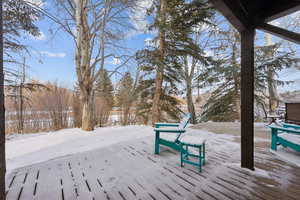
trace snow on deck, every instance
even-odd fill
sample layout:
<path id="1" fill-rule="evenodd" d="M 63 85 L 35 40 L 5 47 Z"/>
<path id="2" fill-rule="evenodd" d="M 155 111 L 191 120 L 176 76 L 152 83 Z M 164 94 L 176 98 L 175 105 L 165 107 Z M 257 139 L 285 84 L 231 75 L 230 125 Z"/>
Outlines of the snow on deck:
<path id="1" fill-rule="evenodd" d="M 286 140 L 295 144 L 300 145 L 300 135 L 296 134 L 288 133 L 283 133 L 279 135 L 280 137 Z"/>
<path id="2" fill-rule="evenodd" d="M 127 200 L 147 199 L 151 200 L 202 199 L 288 199 L 297 199 L 300 194 L 300 168 L 280 159 L 269 151 L 269 142 L 256 140 L 255 157 L 255 171 L 240 168 L 240 144 L 235 140 L 238 136 L 223 134 L 215 134 L 207 131 L 195 129 L 188 129 L 189 134 L 206 139 L 207 158 L 206 163 L 201 174 L 194 166 L 187 165 L 183 168 L 180 167 L 179 153 L 162 147 L 161 155 L 154 155 L 154 136 L 152 127 L 142 126 L 127 126 L 129 127 L 100 128 L 90 133 L 84 132 L 77 129 L 69 129 L 51 133 L 44 133 L 36 136 L 16 137 L 8 141 L 8 166 L 10 170 L 6 177 L 7 191 L 7 199 L 39 199 L 43 200 L 54 199 L 102 199 L 110 200 L 114 199 Z"/>
<path id="3" fill-rule="evenodd" d="M 6 145 L 7 171 L 10 171 L 17 168 L 53 159 L 59 157 L 70 155 L 95 149 L 106 147 L 110 145 L 126 141 L 136 139 L 153 135 L 151 127 L 145 126 L 129 126 L 125 127 L 118 127 L 98 128 L 91 132 L 86 132 L 76 128 L 59 130 L 61 131 L 43 133 L 18 135 L 9 136 L 9 140 L 7 140 Z"/>

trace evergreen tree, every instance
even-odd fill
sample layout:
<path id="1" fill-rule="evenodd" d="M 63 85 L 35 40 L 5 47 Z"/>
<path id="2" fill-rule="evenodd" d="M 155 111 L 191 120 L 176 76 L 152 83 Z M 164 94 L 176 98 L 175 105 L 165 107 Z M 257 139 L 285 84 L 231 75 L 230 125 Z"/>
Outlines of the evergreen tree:
<path id="1" fill-rule="evenodd" d="M 215 85 L 216 89 L 212 92 L 210 97 L 207 102 L 204 106 L 204 111 L 202 114 L 202 120 L 224 121 L 229 120 L 240 120 L 240 66 L 238 62 L 238 58 L 240 54 L 238 48 L 240 40 L 239 34 L 233 27 L 229 27 L 229 29 L 219 33 L 219 37 L 221 37 L 223 42 L 220 44 L 218 56 L 219 64 L 210 66 L 206 68 L 202 74 L 200 74 L 199 78 L 204 87 L 210 85 Z"/>
<path id="2" fill-rule="evenodd" d="M 256 69 L 256 80 L 255 84 L 256 90 L 256 100 L 259 104 L 264 106 L 266 103 L 270 106 L 268 110 L 270 113 L 274 112 L 278 105 L 277 86 L 283 86 L 287 84 L 291 83 L 291 81 L 283 81 L 278 79 L 280 71 L 286 68 L 294 67 L 300 61 L 295 56 L 294 52 L 290 52 L 289 50 L 285 49 L 281 50 L 282 48 L 282 43 L 276 43 L 263 46 L 257 46 L 255 53 L 256 57 L 255 61 Z"/>
<path id="3" fill-rule="evenodd" d="M 27 2 L 23 0 L 3 0 L 3 17 L 4 49 L 4 53 L 5 61 L 9 62 L 13 62 L 17 61 L 13 57 L 12 53 L 18 53 L 22 50 L 24 50 L 27 48 L 20 41 L 21 35 L 24 33 L 37 37 L 40 36 L 40 32 L 38 28 L 34 23 L 41 17 L 41 14 L 35 9 Z M 39 6 L 37 2 L 37 6 Z M 38 3 L 41 4 L 42 2 Z"/>
<path id="4" fill-rule="evenodd" d="M 151 98 L 152 112 L 152 123 L 163 120 L 165 118 L 169 115 L 178 120 L 180 114 L 179 103 L 174 96 L 179 94 L 177 84 L 181 82 L 180 70 L 183 64 L 182 57 L 191 56 L 199 60 L 204 61 L 203 54 L 201 55 L 201 50 L 190 35 L 193 33 L 193 28 L 194 28 L 201 23 L 209 23 L 207 17 L 213 14 L 208 7 L 206 1 L 200 0 L 189 1 L 189 2 L 182 0 L 164 0 L 157 4 L 155 9 L 157 13 L 154 19 L 154 23 L 150 28 L 159 30 L 159 34 L 158 37 L 153 39 L 152 44 L 145 49 L 137 53 L 137 59 L 141 68 L 145 74 L 143 76 L 145 81 L 140 88 L 144 88 L 145 84 L 152 88 L 151 90 L 147 89 L 146 93 L 148 98 Z M 171 113 L 166 109 L 169 109 L 177 112 Z M 162 8 L 164 11 L 162 14 Z M 143 107 L 147 107 L 145 104 Z"/>
<path id="5" fill-rule="evenodd" d="M 103 69 L 102 68 L 96 86 L 96 90 L 97 96 L 100 96 L 106 99 L 110 106 L 113 106 L 113 92 L 114 90 L 113 85 L 108 74 L 107 70 Z"/>
<path id="6" fill-rule="evenodd" d="M 152 70 L 150 69 L 142 76 L 137 89 L 138 96 L 137 111 L 136 115 L 140 118 L 143 124 L 148 124 L 151 118 L 151 109 L 152 107 L 155 88 L 155 80 L 148 77 L 148 73 L 153 74 L 153 67 Z M 164 114 L 160 116 L 161 121 L 170 121 L 170 119 L 178 121 L 179 117 L 182 112 L 179 106 L 181 104 L 180 100 L 176 97 L 179 91 L 175 84 L 168 84 L 166 83 L 163 87 L 162 94 L 160 100 L 160 112 Z"/>
<path id="7" fill-rule="evenodd" d="M 202 114 L 202 120 L 205 121 L 209 120 L 216 121 L 229 121 L 240 120 L 240 93 L 241 89 L 240 82 L 241 70 L 239 61 L 240 53 L 239 49 L 237 48 L 240 44 L 240 38 L 238 32 L 231 28 L 226 31 L 222 31 L 219 35 L 224 43 L 220 46 L 218 54 L 220 55 L 219 65 L 213 65 L 207 68 L 205 72 L 199 78 L 204 86 L 210 85 L 215 87 L 211 95 L 204 107 L 204 111 Z M 277 73 L 283 69 L 291 66 L 298 60 L 294 58 L 292 53 L 278 51 L 280 44 L 273 44 L 275 45 L 263 46 L 259 46 L 255 48 L 255 100 L 257 104 L 264 104 L 267 95 L 266 91 L 268 88 L 268 82 L 272 85 L 281 85 L 287 83 L 287 82 L 276 79 Z M 271 77 L 267 75 L 270 69 L 275 76 Z"/>
<path id="8" fill-rule="evenodd" d="M 96 97 L 95 101 L 96 113 L 95 111 L 96 117 L 95 115 L 96 122 L 99 126 L 103 126 L 108 120 L 111 111 L 114 104 L 114 96 L 113 94 L 114 90 L 113 85 L 109 77 L 107 70 L 103 69 L 101 69 L 100 73 L 99 78 L 96 84 Z"/>
<path id="9" fill-rule="evenodd" d="M 136 99 L 136 93 L 134 85 L 134 81 L 129 72 L 126 72 L 125 74 L 120 81 L 119 84 L 116 95 L 117 104 L 121 109 L 122 113 L 121 118 L 121 123 L 122 125 L 126 125 L 130 124 L 131 120 L 131 109 Z"/>

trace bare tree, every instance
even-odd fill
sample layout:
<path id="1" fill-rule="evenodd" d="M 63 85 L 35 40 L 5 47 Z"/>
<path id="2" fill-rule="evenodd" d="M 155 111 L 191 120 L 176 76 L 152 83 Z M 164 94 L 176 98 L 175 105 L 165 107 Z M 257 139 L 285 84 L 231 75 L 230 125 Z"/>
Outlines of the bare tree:
<path id="1" fill-rule="evenodd" d="M 125 36 L 124 33 L 125 28 L 132 28 L 128 20 L 129 18 L 128 12 L 134 4 L 135 0 L 104 0 L 100 1 L 92 0 L 56 0 L 58 11 L 55 19 L 62 29 L 66 32 L 73 38 L 75 46 L 75 65 L 82 106 L 82 129 L 88 131 L 93 130 L 94 123 L 93 118 L 93 111 L 95 84 L 102 70 L 105 66 L 105 62 L 110 59 L 117 59 L 119 63 L 110 73 L 110 76 L 117 71 L 131 59 L 131 56 L 125 54 L 115 53 L 124 48 L 116 41 L 120 41 Z"/>
<path id="2" fill-rule="evenodd" d="M 62 87 L 59 87 L 57 83 L 47 83 L 46 86 L 47 86 L 47 90 L 41 90 L 37 93 L 35 93 L 34 98 L 35 103 L 38 104 L 38 107 L 40 111 L 47 113 L 50 125 L 51 130 L 58 130 L 64 128 L 70 127 L 70 120 L 71 114 L 70 116 L 71 100 L 72 94 L 70 93 L 72 92 L 67 89 Z"/>

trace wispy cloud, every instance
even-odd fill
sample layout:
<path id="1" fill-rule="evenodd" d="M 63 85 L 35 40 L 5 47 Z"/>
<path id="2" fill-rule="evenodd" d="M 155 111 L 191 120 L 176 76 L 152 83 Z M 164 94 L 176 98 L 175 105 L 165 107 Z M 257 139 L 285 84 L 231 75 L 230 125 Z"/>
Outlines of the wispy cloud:
<path id="1" fill-rule="evenodd" d="M 55 53 L 47 51 L 41 51 L 40 54 L 42 54 L 44 56 L 55 58 L 64 58 L 66 55 L 66 53 Z"/>
<path id="2" fill-rule="evenodd" d="M 152 6 L 153 2 L 153 0 L 140 0 L 136 2 L 138 3 L 137 4 L 135 8 L 130 15 L 130 20 L 132 25 L 134 26 L 135 30 L 129 32 L 128 35 L 129 37 L 132 36 L 142 33 L 147 32 L 148 30 L 148 24 L 149 26 L 147 19 L 147 10 Z"/>

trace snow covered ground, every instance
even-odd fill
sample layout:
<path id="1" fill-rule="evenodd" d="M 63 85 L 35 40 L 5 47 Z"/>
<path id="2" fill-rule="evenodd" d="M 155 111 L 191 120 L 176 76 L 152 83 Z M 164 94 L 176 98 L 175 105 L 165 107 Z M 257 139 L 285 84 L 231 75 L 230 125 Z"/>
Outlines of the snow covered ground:
<path id="1" fill-rule="evenodd" d="M 66 129 L 54 132 L 41 133 L 35 134 L 11 135 L 7 137 L 6 148 L 7 170 L 9 171 L 21 167 L 45 161 L 64 156 L 92 150 L 94 149 L 106 147 L 110 145 L 134 139 L 136 139 L 153 135 L 153 128 L 146 126 L 128 126 L 124 127 L 116 127 L 98 128 L 91 132 L 86 132 L 76 128 L 70 129 Z"/>

